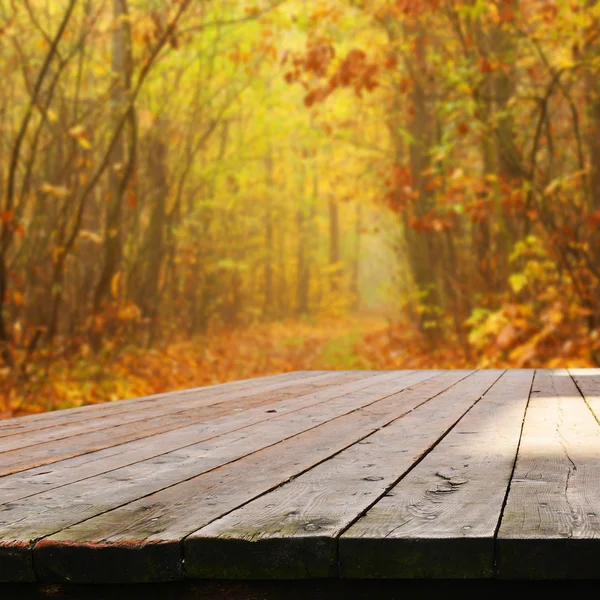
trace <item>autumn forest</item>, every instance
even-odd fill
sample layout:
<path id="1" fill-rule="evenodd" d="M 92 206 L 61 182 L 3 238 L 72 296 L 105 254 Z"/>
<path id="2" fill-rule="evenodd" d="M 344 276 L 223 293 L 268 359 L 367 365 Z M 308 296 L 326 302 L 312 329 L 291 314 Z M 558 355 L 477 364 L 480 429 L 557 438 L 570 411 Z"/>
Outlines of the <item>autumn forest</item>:
<path id="1" fill-rule="evenodd" d="M 0 0 L 0 418 L 297 369 L 345 369 L 598 366 L 600 359 L 600 3 L 595 0 Z"/>

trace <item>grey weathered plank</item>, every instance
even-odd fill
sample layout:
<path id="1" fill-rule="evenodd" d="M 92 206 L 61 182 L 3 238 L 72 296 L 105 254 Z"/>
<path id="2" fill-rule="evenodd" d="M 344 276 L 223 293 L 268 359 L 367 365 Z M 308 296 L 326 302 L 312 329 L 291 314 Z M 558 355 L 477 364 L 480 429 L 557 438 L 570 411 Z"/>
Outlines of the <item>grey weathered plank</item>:
<path id="1" fill-rule="evenodd" d="M 594 414 L 596 420 L 600 422 L 600 369 L 568 369 L 569 373 L 573 379 L 580 392 L 584 397 L 587 404 Z"/>
<path id="2" fill-rule="evenodd" d="M 524 416 L 533 378 L 533 371 L 508 371 L 460 421 L 436 447 L 339 539 L 340 570 L 343 577 L 364 578 L 488 578 L 494 575 L 494 539 L 515 461 Z"/>
<path id="3" fill-rule="evenodd" d="M 434 395 L 467 376 L 468 372 L 452 372 L 427 380 L 429 373 L 419 373 L 373 387 L 370 393 L 362 392 L 345 398 L 322 406 L 320 412 L 334 418 L 313 428 L 297 428 L 297 435 L 279 436 L 281 442 L 214 470 L 69 528 L 38 543 L 35 548 L 35 563 L 38 576 L 47 580 L 63 579 L 86 581 L 93 579 L 131 581 L 132 572 L 138 580 L 163 580 L 183 577 L 181 547 L 181 539 L 190 532 L 276 486 L 338 452 L 425 400 L 429 394 Z M 399 391 L 410 383 L 425 382 L 403 392 Z M 270 436 L 269 430 L 265 428 L 252 436 Z M 136 548 L 125 548 L 128 540 L 136 540 Z M 234 457 L 230 448 L 229 458 Z"/>
<path id="4" fill-rule="evenodd" d="M 35 541 L 72 525 L 211 470 L 273 445 L 277 446 L 282 441 L 354 411 L 414 382 L 429 378 L 431 373 L 419 373 L 408 375 L 391 372 L 371 378 L 369 387 L 315 407 L 311 406 L 222 436 L 97 476 L 0 507 L 0 538 L 5 546 L 12 546 L 13 570 L 15 551 L 21 560 L 20 567 L 12 576 L 27 580 L 32 578 L 31 549 Z M 3 566 L 5 556 L 0 550 L 0 572 L 6 576 Z"/>
<path id="5" fill-rule="evenodd" d="M 503 578 L 541 579 L 598 578 L 600 559 L 600 427 L 567 372 L 563 370 L 547 371 L 536 371 L 532 395 L 525 422 L 515 471 L 497 539 L 497 563 L 498 575 Z"/>
<path id="6" fill-rule="evenodd" d="M 174 393 L 167 397 L 140 398 L 137 403 L 133 400 L 95 405 L 87 410 L 76 409 L 46 413 L 32 422 L 26 417 L 0 422 L 0 427 L 6 422 L 4 429 L 0 429 L 0 452 L 75 435 L 112 426 L 115 423 L 139 420 L 142 414 L 148 418 L 176 411 L 182 411 L 189 407 L 202 407 L 237 399 L 254 396 L 260 393 L 288 390 L 293 393 L 296 386 L 313 384 L 335 378 L 338 373 L 327 372 L 283 380 L 257 379 L 243 387 L 222 389 L 219 385 L 199 389 L 193 392 Z"/>
<path id="7" fill-rule="evenodd" d="M 91 432 L 99 432 L 108 437 L 112 436 L 111 428 L 122 427 L 129 423 L 139 429 L 140 424 L 148 425 L 161 418 L 182 423 L 198 409 L 206 409 L 222 405 L 231 406 L 233 402 L 244 400 L 249 403 L 256 399 L 261 403 L 274 402 L 292 396 L 307 394 L 321 387 L 334 384 L 338 380 L 342 383 L 346 380 L 359 379 L 375 375 L 371 372 L 355 373 L 330 373 L 321 375 L 298 382 L 293 381 L 286 384 L 280 383 L 260 386 L 254 390 L 216 393 L 203 397 L 199 397 L 195 395 L 174 399 L 170 402 L 163 402 L 152 406 L 142 405 L 138 408 L 115 414 L 102 415 L 73 423 L 59 422 L 50 427 L 0 438 L 0 462 L 3 453 L 16 449 L 20 450 L 32 446 L 36 446 L 59 440 L 65 440 L 69 444 L 78 443 L 79 437 Z"/>
<path id="8" fill-rule="evenodd" d="M 335 456 L 273 491 L 258 498 L 187 537 L 185 543 L 186 571 L 194 577 L 232 579 L 315 578 L 334 577 L 338 575 L 338 536 L 382 495 L 457 422 L 501 376 L 502 371 L 487 371 L 468 378 Z M 504 392 L 514 391 L 514 386 L 498 383 Z"/>
<path id="9" fill-rule="evenodd" d="M 153 428 L 144 426 L 144 437 L 137 439 L 140 435 L 127 428 L 124 436 L 119 437 L 116 430 L 112 432 L 110 443 L 114 444 L 133 436 L 134 441 L 83 454 L 72 458 L 17 472 L 0 478 L 0 504 L 10 502 L 119 468 L 222 435 L 245 427 L 334 399 L 370 386 L 369 378 L 351 378 L 349 374 L 322 390 L 300 396 L 295 396 L 277 403 L 270 402 L 265 406 L 260 403 L 240 410 L 245 405 L 247 398 L 222 405 L 198 410 L 185 427 L 177 427 L 172 431 L 165 431 L 164 422 Z M 30 452 L 17 457 L 19 467 L 24 467 L 39 459 L 39 455 L 31 456 Z M 93 448 L 96 438 L 105 445 L 104 437 L 95 435 L 86 437 L 87 447 L 80 439 L 78 449 Z M 412 371 L 405 371 L 400 377 L 409 375 Z M 231 414 L 230 407 L 234 409 L 235 414 Z"/>
<path id="10" fill-rule="evenodd" d="M 210 400 L 209 406 L 193 408 L 181 413 L 167 414 L 144 421 L 115 425 L 107 430 L 92 431 L 64 439 L 55 440 L 9 451 L 0 454 L 0 475 L 7 475 L 43 465 L 48 465 L 68 458 L 137 440 L 156 436 L 169 431 L 185 427 L 196 422 L 203 423 L 228 413 L 230 407 L 235 411 L 241 411 L 246 403 L 252 406 L 255 400 L 259 405 L 265 399 L 271 402 L 281 401 L 291 395 L 290 388 L 273 390 L 241 398 L 241 404 L 231 399 L 221 404 L 217 399 Z M 344 381 L 358 381 L 360 387 L 365 379 L 369 379 L 374 375 L 370 374 L 341 374 L 337 376 L 341 386 Z M 308 389 L 321 389 L 317 388 L 302 388 L 308 393 L 299 396 L 308 400 L 313 399 Z M 327 396 L 334 392 L 335 387 L 330 386 L 324 389 Z M 155 440 L 149 440 L 149 444 L 155 444 Z M 140 411 L 139 416 L 144 414 Z"/>

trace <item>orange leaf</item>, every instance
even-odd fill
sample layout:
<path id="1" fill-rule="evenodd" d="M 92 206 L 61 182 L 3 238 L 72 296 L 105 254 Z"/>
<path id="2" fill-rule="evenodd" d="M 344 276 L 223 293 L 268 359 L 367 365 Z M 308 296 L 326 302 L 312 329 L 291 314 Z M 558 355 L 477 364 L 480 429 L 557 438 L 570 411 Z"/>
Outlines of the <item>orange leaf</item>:
<path id="1" fill-rule="evenodd" d="M 114 299 L 117 299 L 119 295 L 119 286 L 121 278 L 122 273 L 123 272 L 119 271 L 113 277 L 111 281 L 111 293 Z"/>

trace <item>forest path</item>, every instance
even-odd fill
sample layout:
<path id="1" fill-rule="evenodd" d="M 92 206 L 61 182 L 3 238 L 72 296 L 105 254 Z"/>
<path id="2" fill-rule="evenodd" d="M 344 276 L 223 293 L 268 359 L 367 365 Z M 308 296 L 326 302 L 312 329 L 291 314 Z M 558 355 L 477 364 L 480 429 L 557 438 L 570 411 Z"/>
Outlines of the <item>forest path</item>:
<path id="1" fill-rule="evenodd" d="M 289 347 L 296 345 L 309 351 L 304 360 L 310 364 L 305 368 L 318 369 L 375 369 L 379 368 L 361 353 L 361 346 L 367 336 L 381 332 L 387 326 L 384 320 L 371 317 L 363 319 L 344 319 L 340 321 L 310 325 L 301 328 L 296 335 L 284 339 L 283 344 Z"/>

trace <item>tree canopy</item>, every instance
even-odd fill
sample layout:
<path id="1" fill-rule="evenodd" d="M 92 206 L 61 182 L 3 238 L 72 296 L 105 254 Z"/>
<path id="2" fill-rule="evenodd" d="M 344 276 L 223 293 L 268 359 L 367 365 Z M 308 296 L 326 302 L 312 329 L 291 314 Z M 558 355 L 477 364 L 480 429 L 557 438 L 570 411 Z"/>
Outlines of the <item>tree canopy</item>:
<path id="1" fill-rule="evenodd" d="M 100 365 L 121 368 L 119 378 L 132 380 L 140 368 L 150 381 L 144 391 L 163 389 L 146 369 L 154 353 L 166 353 L 188 340 L 197 379 L 201 370 L 216 372 L 204 353 L 228 340 L 272 340 L 267 331 L 348 322 L 372 323 L 352 342 L 358 366 L 387 367 L 596 365 L 600 356 L 600 4 L 591 0 L 0 0 L 0 379 L 7 413 L 53 406 L 56 389 L 47 387 L 60 365 L 62 377 L 73 386 L 73 369 L 84 379 Z M 305 354 L 252 369 L 250 374 L 321 365 L 307 337 Z M 219 381 L 246 373 L 233 367 L 219 371 Z M 87 383 L 76 398 L 96 397 Z M 241 351 L 240 365 L 254 360 Z M 192 384 L 194 374 L 176 384 Z"/>

